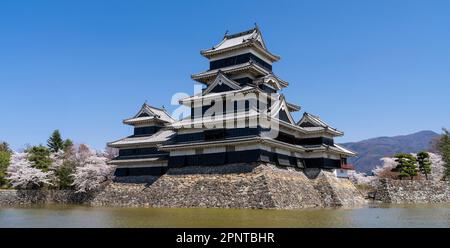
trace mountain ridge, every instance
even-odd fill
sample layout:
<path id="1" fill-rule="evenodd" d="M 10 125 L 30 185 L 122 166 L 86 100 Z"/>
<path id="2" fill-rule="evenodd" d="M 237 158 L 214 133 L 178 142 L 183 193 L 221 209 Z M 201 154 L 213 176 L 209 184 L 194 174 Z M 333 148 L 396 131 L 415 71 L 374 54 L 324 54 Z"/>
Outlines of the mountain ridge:
<path id="1" fill-rule="evenodd" d="M 349 163 L 353 163 L 357 171 L 369 174 L 376 166 L 381 164 L 379 160 L 383 157 L 391 156 L 397 153 L 415 153 L 421 151 L 430 149 L 433 140 L 440 135 L 432 130 L 424 130 L 410 134 L 393 136 L 382 136 L 363 140 L 356 142 L 352 142 L 342 143 L 342 145 L 358 153 L 357 157 L 349 158 Z"/>

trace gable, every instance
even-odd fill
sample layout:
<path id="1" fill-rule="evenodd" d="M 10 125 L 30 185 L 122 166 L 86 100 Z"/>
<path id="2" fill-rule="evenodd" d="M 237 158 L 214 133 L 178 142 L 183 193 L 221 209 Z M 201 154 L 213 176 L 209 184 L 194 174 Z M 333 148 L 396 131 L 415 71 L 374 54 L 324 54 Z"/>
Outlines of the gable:
<path id="1" fill-rule="evenodd" d="M 233 90 L 235 90 L 228 85 L 226 84 L 217 84 L 216 86 L 209 91 L 209 93 L 216 93 L 229 91 Z"/>
<path id="2" fill-rule="evenodd" d="M 280 110 L 279 115 L 279 119 L 286 122 L 290 123 L 290 119 L 289 119 L 288 115 L 285 110 Z"/>
<path id="3" fill-rule="evenodd" d="M 336 128 L 331 127 L 317 116 L 315 116 L 305 112 L 303 116 L 297 125 L 301 127 L 319 127 L 335 129 Z"/>
<path id="4" fill-rule="evenodd" d="M 145 105 L 143 105 L 143 107 L 141 109 L 133 118 L 146 117 L 150 117 L 154 116 L 154 112 L 153 114 L 150 110 L 147 109 Z"/>
<path id="5" fill-rule="evenodd" d="M 273 107 L 275 107 L 274 112 L 274 116 L 277 116 L 278 119 L 286 122 L 292 124 L 296 123 L 295 122 L 292 117 L 289 111 L 285 100 L 283 96 L 281 96 L 281 99 L 277 101 L 278 102 L 274 104 Z"/>
<path id="6" fill-rule="evenodd" d="M 240 86 L 235 82 L 229 79 L 219 71 L 218 75 L 212 84 L 211 84 L 204 90 L 203 95 L 205 95 L 211 93 L 221 92 L 233 90 L 241 89 L 241 86 Z"/>
<path id="7" fill-rule="evenodd" d="M 146 117 L 150 116 L 147 112 L 143 112 L 141 113 L 136 117 Z"/>
<path id="8" fill-rule="evenodd" d="M 258 28 L 257 33 L 257 37 L 256 35 L 255 39 L 259 44 L 261 47 L 267 50 L 267 48 L 263 39 L 262 36 L 261 32 L 260 32 Z"/>

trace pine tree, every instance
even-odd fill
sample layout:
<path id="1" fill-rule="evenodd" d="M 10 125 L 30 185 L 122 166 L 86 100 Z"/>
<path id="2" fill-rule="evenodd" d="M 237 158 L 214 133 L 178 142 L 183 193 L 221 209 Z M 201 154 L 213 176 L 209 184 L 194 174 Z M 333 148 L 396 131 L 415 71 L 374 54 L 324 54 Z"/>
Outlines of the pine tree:
<path id="1" fill-rule="evenodd" d="M 66 152 L 70 149 L 72 148 L 73 144 L 72 140 L 68 139 L 67 138 L 64 142 L 63 146 L 64 148 L 62 149 Z"/>
<path id="2" fill-rule="evenodd" d="M 417 154 L 417 160 L 419 167 L 419 171 L 423 174 L 425 175 L 427 181 L 428 179 L 428 175 L 431 174 L 431 165 L 430 156 L 427 152 L 423 151 Z"/>
<path id="3" fill-rule="evenodd" d="M 417 176 L 418 169 L 417 168 L 417 163 L 416 159 L 413 155 L 400 153 L 400 154 L 395 155 L 396 160 L 397 164 L 397 167 L 392 170 L 395 171 L 399 172 L 399 178 L 401 179 L 405 177 L 410 177 L 411 180 L 413 180 L 414 176 Z"/>
<path id="4" fill-rule="evenodd" d="M 45 172 L 47 172 L 52 162 L 51 158 L 50 157 L 50 150 L 46 147 L 40 145 L 38 146 L 34 146 L 26 150 L 28 154 L 28 160 L 32 163 L 32 167 L 39 169 Z"/>
<path id="5" fill-rule="evenodd" d="M 1 187 L 7 184 L 7 179 L 6 181 L 7 173 L 7 168 L 9 167 L 11 158 L 12 151 L 11 150 L 9 147 L 9 144 L 5 142 L 1 142 L 0 145 L 0 187 Z"/>
<path id="6" fill-rule="evenodd" d="M 1 142 L 0 145 L 0 152 L 7 152 L 11 154 L 12 152 L 12 150 L 10 148 L 8 143 L 6 142 Z"/>
<path id="7" fill-rule="evenodd" d="M 443 135 L 442 135 L 437 143 L 437 149 L 442 157 L 442 159 L 444 163 L 444 169 L 445 167 L 444 174 L 444 180 L 450 178 L 450 134 L 448 130 L 444 128 L 443 129 Z"/>
<path id="8" fill-rule="evenodd" d="M 55 176 L 57 177 L 59 189 L 69 189 L 73 188 L 73 183 L 74 181 L 73 176 L 74 170 L 71 166 L 64 164 L 55 170 Z"/>
<path id="9" fill-rule="evenodd" d="M 51 152 L 57 152 L 64 149 L 64 142 L 59 131 L 60 130 L 55 130 L 52 134 L 47 141 L 47 145 L 49 148 Z"/>
<path id="10" fill-rule="evenodd" d="M 11 155 L 9 152 L 4 151 L 0 151 L 0 187 L 6 185 L 7 183 L 6 176 L 7 178 L 7 168 L 8 168 L 10 163 Z"/>

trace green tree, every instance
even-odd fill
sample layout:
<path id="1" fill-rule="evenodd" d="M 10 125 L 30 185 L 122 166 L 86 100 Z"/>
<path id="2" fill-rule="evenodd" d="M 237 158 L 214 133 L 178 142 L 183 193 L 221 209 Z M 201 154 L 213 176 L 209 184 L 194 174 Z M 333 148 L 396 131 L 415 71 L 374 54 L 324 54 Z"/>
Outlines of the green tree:
<path id="1" fill-rule="evenodd" d="M 417 154 L 417 161 L 419 169 L 420 172 L 425 175 L 426 179 L 427 181 L 428 179 L 428 175 L 431 174 L 431 166 L 432 164 L 430 160 L 430 156 L 428 152 L 422 151 Z"/>
<path id="2" fill-rule="evenodd" d="M 57 152 L 64 149 L 64 142 L 59 131 L 60 130 L 55 130 L 52 134 L 47 141 L 47 145 L 51 152 Z"/>
<path id="3" fill-rule="evenodd" d="M 0 152 L 3 151 L 3 152 L 7 152 L 11 154 L 12 152 L 12 150 L 10 148 L 8 143 L 6 142 L 1 142 L 0 145 Z"/>
<path id="4" fill-rule="evenodd" d="M 68 139 L 67 138 L 64 142 L 63 147 L 64 147 L 64 151 L 66 152 L 71 148 L 73 147 L 73 143 L 72 140 Z"/>
<path id="5" fill-rule="evenodd" d="M 55 171 L 55 175 L 58 181 L 57 183 L 59 187 L 59 189 L 69 189 L 73 188 L 73 185 L 74 181 L 73 176 L 74 170 L 72 166 L 65 164 L 63 164 L 63 165 L 56 169 Z"/>
<path id="6" fill-rule="evenodd" d="M 7 169 L 10 163 L 11 155 L 11 153 L 6 151 L 0 151 L 0 188 L 8 183 L 6 178 L 7 174 Z"/>
<path id="7" fill-rule="evenodd" d="M 34 146 L 30 148 L 29 147 L 26 151 L 28 154 L 28 159 L 32 164 L 33 167 L 41 170 L 45 172 L 49 170 L 50 165 L 52 164 L 52 160 L 50 158 L 50 154 L 51 154 L 50 150 L 46 147 L 45 147 L 41 145 L 37 146 Z"/>
<path id="8" fill-rule="evenodd" d="M 10 164 L 11 154 L 12 156 L 12 151 L 10 148 L 8 143 L 6 142 L 0 142 L 0 188 L 8 183 L 6 178 L 7 174 L 7 169 Z"/>
<path id="9" fill-rule="evenodd" d="M 396 160 L 395 160 L 397 163 L 397 167 L 392 170 L 398 172 L 399 172 L 399 178 L 401 179 L 405 177 L 409 177 L 412 181 L 415 175 L 416 177 L 418 171 L 416 158 L 413 155 L 409 154 L 400 153 L 395 155 Z"/>
<path id="10" fill-rule="evenodd" d="M 443 129 L 443 133 L 438 141 L 436 145 L 438 151 L 441 156 L 444 163 L 444 180 L 450 178 L 450 134 L 448 130 L 444 128 Z"/>

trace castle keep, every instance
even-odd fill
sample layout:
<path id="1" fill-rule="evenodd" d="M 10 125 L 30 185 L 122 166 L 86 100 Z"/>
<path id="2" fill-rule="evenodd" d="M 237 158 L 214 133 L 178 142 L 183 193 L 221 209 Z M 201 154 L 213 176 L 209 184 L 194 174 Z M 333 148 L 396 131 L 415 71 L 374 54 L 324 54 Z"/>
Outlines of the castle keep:
<path id="1" fill-rule="evenodd" d="M 152 175 L 162 175 L 170 168 L 177 168 L 191 166 L 212 166 L 257 163 L 268 163 L 283 167 L 293 167 L 304 170 L 312 168 L 333 171 L 337 177 L 345 177 L 352 166 L 347 163 L 347 157 L 356 155 L 351 151 L 333 142 L 335 138 L 344 134 L 316 116 L 305 112 L 300 120 L 296 121 L 292 116 L 292 112 L 300 111 L 300 106 L 288 101 L 280 91 L 288 88 L 289 84 L 273 73 L 273 64 L 281 58 L 271 53 L 265 43 L 259 27 L 247 31 L 224 36 L 221 42 L 210 49 L 200 51 L 209 61 L 209 70 L 191 75 L 192 79 L 204 85 L 203 89 L 200 93 L 180 100 L 180 104 L 184 105 L 191 109 L 191 115 L 175 121 L 164 108 L 155 108 L 145 103 L 136 115 L 122 122 L 134 127 L 134 135 L 109 143 L 108 146 L 119 149 L 119 156 L 110 162 L 117 166 L 115 174 L 118 177 Z"/>

